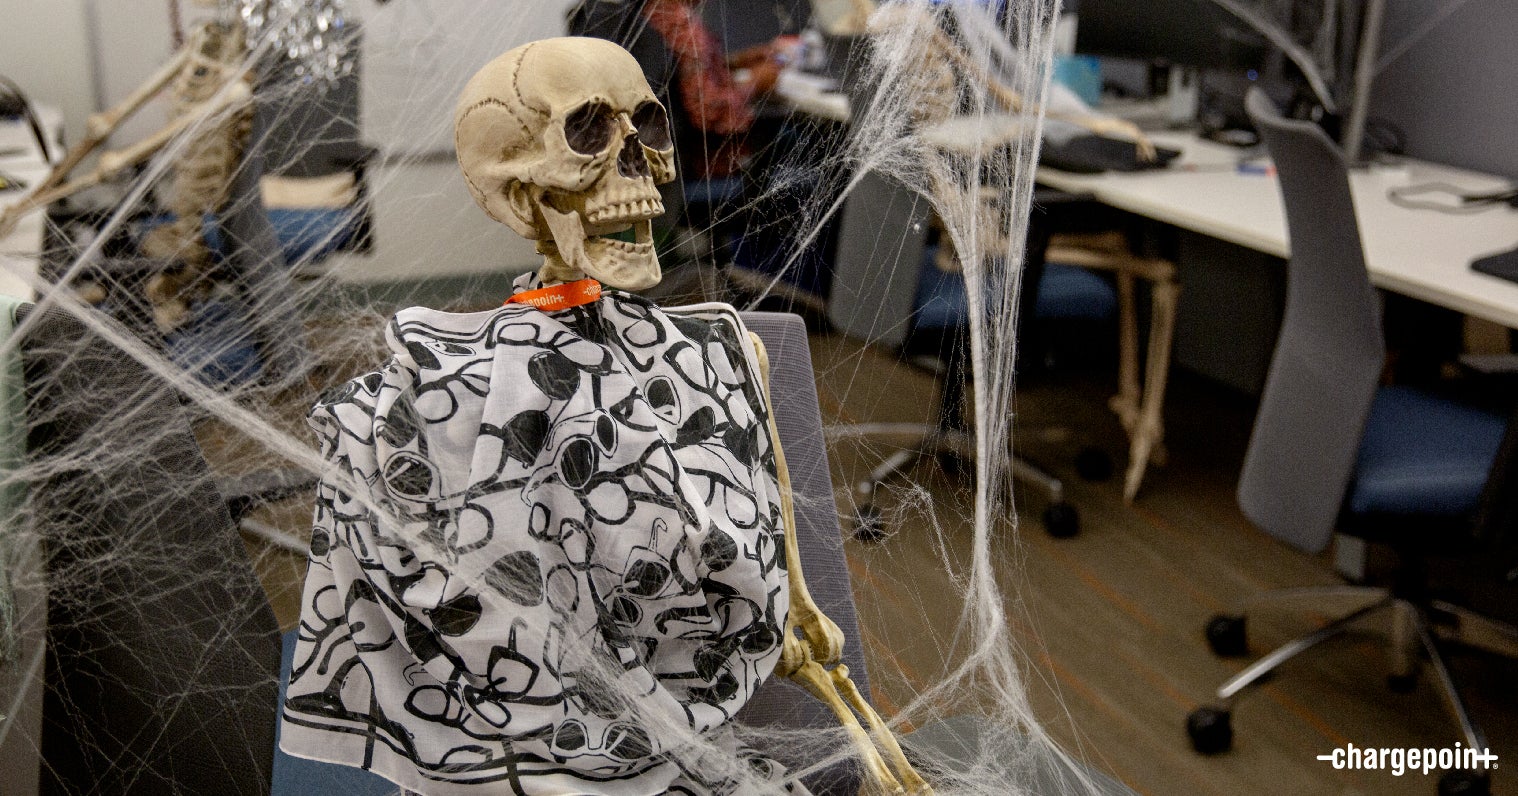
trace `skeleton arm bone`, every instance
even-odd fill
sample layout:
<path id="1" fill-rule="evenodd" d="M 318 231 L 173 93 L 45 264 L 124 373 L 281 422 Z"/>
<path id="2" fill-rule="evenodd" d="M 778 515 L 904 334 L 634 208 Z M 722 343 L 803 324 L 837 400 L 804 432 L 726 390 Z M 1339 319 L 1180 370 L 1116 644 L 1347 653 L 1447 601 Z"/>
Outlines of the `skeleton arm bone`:
<path id="1" fill-rule="evenodd" d="M 205 117 L 220 113 L 245 103 L 251 98 L 251 90 L 242 80 L 236 80 L 234 84 L 201 105 L 196 112 L 180 116 L 150 136 L 122 150 L 104 153 L 100 158 L 96 168 L 81 176 L 60 184 L 49 177 L 50 188 L 47 181 L 0 214 L 0 235 L 7 233 L 20 218 L 29 212 L 99 184 L 148 159 L 176 136 Z M 68 158 L 59 168 L 68 163 Z"/>
<path id="2" fill-rule="evenodd" d="M 927 795 L 933 792 L 907 760 L 890 729 L 864 699 L 849 676 L 849 668 L 839 662 L 845 637 L 835 623 L 815 604 L 803 576 L 796 535 L 792 491 L 773 413 L 769 416 L 769 431 L 776 460 L 786 543 L 786 554 L 792 605 L 787 616 L 781 658 L 775 672 L 798 683 L 835 713 L 860 755 L 870 781 L 867 788 L 874 793 Z M 766 401 L 770 404 L 769 365 L 766 348 L 757 336 L 749 334 L 759 367 Z M 866 719 L 875 738 L 874 744 L 855 712 Z M 795 635 L 799 626 L 805 639 Z M 884 758 L 875 743 L 886 750 Z"/>
<path id="3" fill-rule="evenodd" d="M 826 666 L 837 664 L 841 659 L 844 636 L 836 624 L 822 612 L 813 599 L 804 578 L 795 531 L 793 496 L 773 414 L 769 419 L 769 431 L 779 473 L 781 506 L 785 529 L 785 551 L 791 600 L 791 605 L 786 624 L 787 641 L 794 637 L 794 629 L 800 627 L 805 637 L 811 658 Z M 759 366 L 767 404 L 773 406 L 769 392 L 769 363 L 766 350 L 759 338 L 750 333 L 750 338 Z"/>
<path id="4" fill-rule="evenodd" d="M 1004 84 L 980 64 L 976 63 L 955 43 L 940 31 L 933 30 L 932 40 L 937 50 L 947 55 L 957 68 L 971 78 L 983 81 L 996 101 L 1014 112 L 1021 112 L 1024 108 L 1024 102 L 1020 94 Z M 1071 114 L 1045 109 L 1046 116 L 1075 124 L 1095 134 L 1114 136 L 1130 139 L 1136 146 L 1138 160 L 1145 162 L 1153 161 L 1158 155 L 1154 145 L 1137 126 L 1125 120 L 1085 114 Z"/>

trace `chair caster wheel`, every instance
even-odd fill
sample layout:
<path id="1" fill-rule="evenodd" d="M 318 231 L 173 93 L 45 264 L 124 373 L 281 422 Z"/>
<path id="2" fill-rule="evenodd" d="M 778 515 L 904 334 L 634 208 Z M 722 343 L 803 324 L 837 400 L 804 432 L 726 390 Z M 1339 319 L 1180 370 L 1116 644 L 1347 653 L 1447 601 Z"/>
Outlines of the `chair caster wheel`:
<path id="1" fill-rule="evenodd" d="M 1084 480 L 1092 482 L 1099 482 L 1108 480 L 1114 474 L 1114 465 L 1112 457 L 1105 451 L 1092 445 L 1081 449 L 1077 454 L 1074 461 L 1077 474 Z"/>
<path id="2" fill-rule="evenodd" d="M 1050 505 L 1045 510 L 1042 517 L 1046 532 L 1053 538 L 1071 538 L 1079 533 L 1079 516 L 1077 510 L 1069 504 L 1061 502 Z"/>
<path id="3" fill-rule="evenodd" d="M 1447 772 L 1440 777 L 1438 785 L 1438 796 L 1488 796 L 1490 792 L 1490 781 L 1488 773 L 1466 770 L 1456 770 Z"/>
<path id="4" fill-rule="evenodd" d="M 1395 693 L 1402 694 L 1410 693 L 1416 689 L 1418 678 L 1417 673 L 1405 675 L 1389 675 L 1387 679 L 1388 689 Z"/>
<path id="5" fill-rule="evenodd" d="M 872 544 L 882 542 L 886 537 L 883 518 L 880 510 L 872 504 L 861 504 L 856 511 L 856 524 L 854 534 L 856 540 Z"/>
<path id="6" fill-rule="evenodd" d="M 1231 748 L 1233 737 L 1230 711 L 1211 707 L 1202 706 L 1188 714 L 1186 728 L 1195 752 L 1204 755 L 1216 755 L 1227 751 Z"/>
<path id="7" fill-rule="evenodd" d="M 1205 628 L 1206 638 L 1214 654 L 1219 657 L 1242 657 L 1248 655 L 1246 617 L 1234 615 L 1215 615 L 1208 622 Z"/>

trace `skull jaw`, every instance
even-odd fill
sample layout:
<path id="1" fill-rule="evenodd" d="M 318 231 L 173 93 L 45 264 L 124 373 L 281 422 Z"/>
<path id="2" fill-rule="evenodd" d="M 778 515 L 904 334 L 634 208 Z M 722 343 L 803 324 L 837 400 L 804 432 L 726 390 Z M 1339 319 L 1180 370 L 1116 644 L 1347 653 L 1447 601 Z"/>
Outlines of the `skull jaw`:
<path id="1" fill-rule="evenodd" d="M 651 234 L 651 223 L 647 218 L 633 222 L 636 241 L 631 243 L 605 238 L 588 236 L 581 215 L 577 211 L 560 212 L 547 202 L 538 202 L 539 210 L 552 239 L 540 239 L 538 249 L 545 259 L 538 275 L 543 282 L 560 282 L 577 280 L 588 276 L 610 287 L 631 291 L 643 290 L 658 285 L 662 276 Z"/>

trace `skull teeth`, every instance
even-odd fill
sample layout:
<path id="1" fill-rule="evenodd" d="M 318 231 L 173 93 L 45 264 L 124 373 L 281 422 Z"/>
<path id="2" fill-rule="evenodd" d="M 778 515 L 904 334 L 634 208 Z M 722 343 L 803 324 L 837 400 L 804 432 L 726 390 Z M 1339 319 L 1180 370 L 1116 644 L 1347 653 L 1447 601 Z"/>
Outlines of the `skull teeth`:
<path id="1" fill-rule="evenodd" d="M 594 210 L 587 214 L 587 220 L 593 224 L 601 224 L 643 220 L 663 213 L 664 208 L 660 199 L 642 199 L 608 205 Z"/>
<path id="2" fill-rule="evenodd" d="M 594 243 L 597 245 L 619 250 L 630 253 L 639 253 L 650 250 L 654 247 L 651 243 L 637 243 L 605 238 L 597 238 Z"/>

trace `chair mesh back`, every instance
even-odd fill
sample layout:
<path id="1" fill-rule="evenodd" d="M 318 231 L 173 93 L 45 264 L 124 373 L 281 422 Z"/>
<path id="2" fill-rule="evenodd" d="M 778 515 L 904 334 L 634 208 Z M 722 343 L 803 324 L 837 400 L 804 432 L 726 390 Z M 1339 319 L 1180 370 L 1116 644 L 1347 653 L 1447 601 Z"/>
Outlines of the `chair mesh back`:
<path id="1" fill-rule="evenodd" d="M 1243 512 L 1266 532 L 1304 550 L 1317 551 L 1327 546 L 1355 465 L 1357 451 L 1385 357 L 1377 297 L 1368 279 L 1344 158 L 1316 124 L 1282 118 L 1268 98 L 1256 88 L 1247 97 L 1246 106 L 1275 163 L 1282 194 L 1292 251 L 1288 266 L 1285 314 L 1241 475 L 1238 496 Z"/>
<path id="2" fill-rule="evenodd" d="M 167 793 L 267 794 L 272 768 L 279 646 L 277 623 L 173 389 L 60 310 L 46 311 L 20 343 L 28 396 L 30 456 L 51 458 L 50 470 L 32 485 L 31 505 L 48 552 L 50 573 L 47 678 L 43 728 L 44 793 L 158 794 Z M 133 455 L 92 455 L 115 440 L 149 441 Z M 91 457 L 90 467 L 60 467 L 58 462 Z"/>
<path id="3" fill-rule="evenodd" d="M 843 660 L 860 691 L 868 697 L 870 691 L 828 463 L 814 377 L 804 322 L 793 314 L 751 312 L 742 314 L 744 324 L 764 342 L 771 366 L 770 387 L 778 429 L 793 488 L 799 549 L 806 580 L 817 605 L 838 624 L 847 640 Z M 838 728 L 838 721 L 824 705 L 790 682 L 772 677 L 737 716 L 745 726 L 776 726 L 786 728 Z M 814 793 L 855 793 L 858 781 L 852 767 L 845 764 L 806 780 Z M 763 750 L 789 766 L 806 766 L 828 751 L 811 747 L 798 758 L 796 751 L 781 744 Z"/>

